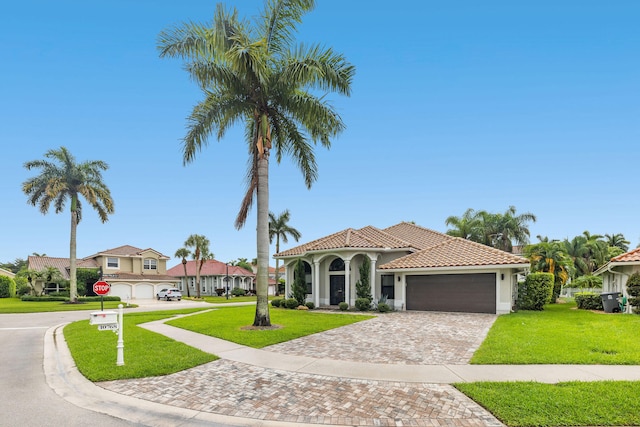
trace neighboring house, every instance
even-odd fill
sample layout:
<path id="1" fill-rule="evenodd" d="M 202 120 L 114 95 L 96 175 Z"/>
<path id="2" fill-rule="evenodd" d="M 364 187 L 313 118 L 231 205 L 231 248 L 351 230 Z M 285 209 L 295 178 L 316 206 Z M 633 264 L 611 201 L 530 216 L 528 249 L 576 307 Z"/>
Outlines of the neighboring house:
<path id="1" fill-rule="evenodd" d="M 77 259 L 77 268 L 86 268 L 101 269 L 103 280 L 112 285 L 108 295 L 119 296 L 122 300 L 137 299 L 148 299 L 155 298 L 155 294 L 163 287 L 171 287 L 176 286 L 177 280 L 166 273 L 166 261 L 170 258 L 152 249 L 142 249 L 126 245 L 103 251 L 85 258 Z M 61 258 L 29 256 L 27 261 L 29 269 L 41 271 L 49 267 L 58 269 L 64 279 L 69 280 L 69 258 Z M 35 292 L 41 292 L 46 283 L 46 280 L 38 279 L 34 285 Z"/>
<path id="2" fill-rule="evenodd" d="M 15 278 L 15 274 L 13 272 L 0 268 L 0 275 L 2 276 L 6 276 L 11 278 Z"/>
<path id="3" fill-rule="evenodd" d="M 286 269 L 286 295 L 290 294 L 296 260 L 302 259 L 305 267 L 308 297 L 317 306 L 333 306 L 345 301 L 353 306 L 356 298 L 355 285 L 360 276 L 359 270 L 365 256 L 371 260 L 371 293 L 376 301 L 383 295 L 387 296 L 389 304 L 397 310 L 406 310 L 507 313 L 514 307 L 517 288 L 517 274 L 522 273 L 530 266 L 529 261 L 525 258 L 464 239 L 450 236 L 406 222 L 382 229 L 369 226 L 359 229 L 347 229 L 279 253 L 273 256 L 284 261 Z"/>
<path id="4" fill-rule="evenodd" d="M 607 263 L 593 273 L 595 275 L 602 275 L 603 281 L 602 293 L 613 292 L 619 292 L 628 297 L 626 285 L 627 280 L 630 275 L 636 272 L 640 272 L 640 247 L 633 250 L 613 258 Z"/>
<path id="5" fill-rule="evenodd" d="M 230 291 L 236 287 L 255 293 L 255 274 L 245 269 L 238 266 L 232 266 L 216 260 L 207 260 L 202 267 L 200 274 L 201 295 L 216 295 L 216 289 L 224 289 L 228 279 Z M 169 269 L 166 273 L 177 281 L 179 289 L 186 295 L 186 286 L 189 285 L 189 292 L 191 296 L 197 295 L 196 282 L 196 261 L 192 260 L 186 262 L 187 274 L 185 278 L 184 265 L 181 263 Z"/>

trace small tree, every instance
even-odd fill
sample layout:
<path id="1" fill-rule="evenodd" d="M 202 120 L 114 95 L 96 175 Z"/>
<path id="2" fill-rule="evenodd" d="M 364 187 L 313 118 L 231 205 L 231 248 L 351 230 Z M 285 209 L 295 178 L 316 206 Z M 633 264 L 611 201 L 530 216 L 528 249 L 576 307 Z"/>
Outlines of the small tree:
<path id="1" fill-rule="evenodd" d="M 298 259 L 296 263 L 295 274 L 294 281 L 292 287 L 292 298 L 296 299 L 300 305 L 304 305 L 306 301 L 306 278 L 304 264 L 302 260 Z"/>
<path id="2" fill-rule="evenodd" d="M 368 299 L 370 304 L 373 299 L 371 294 L 370 279 L 370 268 L 371 266 L 369 257 L 365 255 L 363 258 L 363 261 L 359 269 L 360 279 L 356 283 L 356 298 Z"/>
<path id="3" fill-rule="evenodd" d="M 631 306 L 635 307 L 634 311 L 637 315 L 639 313 L 640 301 L 640 273 L 636 272 L 631 275 L 628 279 L 626 284 L 627 292 L 631 298 L 629 298 L 628 302 Z"/>

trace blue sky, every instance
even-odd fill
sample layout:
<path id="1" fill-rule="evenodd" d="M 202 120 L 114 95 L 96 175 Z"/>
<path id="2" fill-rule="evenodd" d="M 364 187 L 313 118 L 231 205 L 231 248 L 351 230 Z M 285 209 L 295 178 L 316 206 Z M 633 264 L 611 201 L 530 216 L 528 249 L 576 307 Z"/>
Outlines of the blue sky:
<path id="1" fill-rule="evenodd" d="M 270 209 L 276 213 L 290 209 L 291 222 L 307 241 L 350 227 L 374 226 L 382 228 L 407 220 L 444 233 L 446 218 L 471 208 L 503 213 L 511 204 L 520 212 L 533 212 L 539 220 L 530 227 L 533 242 L 538 234 L 561 239 L 583 233 L 623 233 L 634 248 L 640 241 L 637 178 L 640 100 L 640 1 L 451 1 L 399 0 L 394 2 L 319 0 L 316 9 L 304 17 L 297 40 L 325 44 L 344 54 L 357 68 L 351 97 L 329 96 L 348 127 L 328 149 L 316 148 L 320 178 L 309 191 L 289 157 L 270 167 Z M 24 170 L 24 162 L 41 158 L 48 149 L 66 146 L 79 161 L 101 159 L 111 166 L 103 178 L 111 189 L 117 212 L 104 225 L 88 207 L 78 229 L 78 257 L 126 244 L 155 249 L 171 257 L 191 233 L 205 234 L 211 241 L 211 249 L 220 261 L 255 257 L 255 209 L 244 229 L 237 231 L 233 225 L 245 188 L 246 150 L 241 129 L 230 132 L 222 142 L 214 139 L 190 166 L 183 166 L 180 140 L 184 135 L 187 115 L 201 97 L 177 60 L 159 58 L 156 46 L 159 31 L 185 21 L 207 22 L 212 17 L 216 1 L 116 0 L 107 2 L 27 0 L 5 4 L 0 19 L 2 62 L 0 69 L 0 141 L 3 156 L 0 171 L 2 241 L 0 263 L 26 257 L 33 252 L 62 257 L 69 256 L 69 213 L 44 215 L 27 203 L 20 184 L 35 173 Z M 250 19 L 262 9 L 262 0 L 225 1 Z"/>

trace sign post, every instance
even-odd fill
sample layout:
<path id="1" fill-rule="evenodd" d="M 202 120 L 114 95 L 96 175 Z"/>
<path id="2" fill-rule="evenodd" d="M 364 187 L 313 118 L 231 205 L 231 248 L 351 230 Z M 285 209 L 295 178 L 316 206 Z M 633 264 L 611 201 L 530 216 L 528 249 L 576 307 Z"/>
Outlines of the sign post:
<path id="1" fill-rule="evenodd" d="M 116 363 L 118 367 L 124 365 L 124 354 L 123 331 L 123 305 L 119 303 L 118 308 L 118 317 L 119 321 L 118 330 L 117 353 L 117 361 Z"/>
<path id="2" fill-rule="evenodd" d="M 103 296 L 107 294 L 109 292 L 110 288 L 110 284 L 104 281 L 98 281 L 94 283 L 93 288 L 94 293 L 101 296 L 101 311 L 103 311 Z"/>

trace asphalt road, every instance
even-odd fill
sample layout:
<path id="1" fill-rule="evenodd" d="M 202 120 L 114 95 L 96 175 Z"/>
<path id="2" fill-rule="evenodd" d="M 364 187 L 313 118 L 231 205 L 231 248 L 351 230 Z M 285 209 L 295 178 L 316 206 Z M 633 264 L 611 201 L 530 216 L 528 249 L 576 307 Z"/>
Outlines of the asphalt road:
<path id="1" fill-rule="evenodd" d="M 44 342 L 45 333 L 50 327 L 78 320 L 89 319 L 89 311 L 84 311 L 18 314 L 0 314 L 0 362 L 3 366 L 0 370 L 0 427 L 46 427 L 50 426 L 63 427 L 128 427 L 141 425 L 75 406 L 56 394 L 47 383 L 43 370 Z M 157 301 L 153 300 L 137 309 L 143 311 L 173 308 L 183 308 L 196 305 L 185 301 L 180 303 Z"/>

